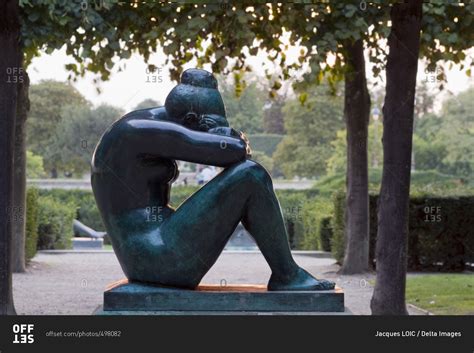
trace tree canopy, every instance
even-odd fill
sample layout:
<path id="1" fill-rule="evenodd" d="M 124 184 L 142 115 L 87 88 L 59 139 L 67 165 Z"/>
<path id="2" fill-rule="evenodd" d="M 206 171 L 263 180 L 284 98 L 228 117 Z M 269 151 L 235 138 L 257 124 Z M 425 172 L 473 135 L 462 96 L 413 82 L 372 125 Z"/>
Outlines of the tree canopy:
<path id="1" fill-rule="evenodd" d="M 318 86 L 312 88 L 308 99 L 303 107 L 298 99 L 286 104 L 284 111 L 285 127 L 287 134 L 277 148 L 274 154 L 275 163 L 282 170 L 286 177 L 300 176 L 309 177 L 319 176 L 325 174 L 326 168 L 326 161 L 331 154 L 332 148 L 330 142 L 336 138 L 336 132 L 344 127 L 342 103 L 342 96 L 338 94 L 334 95 L 329 92 L 328 86 Z"/>
<path id="2" fill-rule="evenodd" d="M 70 84 L 51 80 L 47 80 L 31 86 L 29 91 L 31 105 L 30 114 L 27 124 L 27 145 L 29 150 L 43 157 L 45 166 L 49 170 L 56 168 L 60 158 L 59 155 L 60 151 L 53 147 L 56 137 L 55 132 L 58 125 L 62 119 L 61 112 L 64 107 L 68 105 L 72 105 L 76 107 L 88 107 L 90 103 Z"/>
<path id="3" fill-rule="evenodd" d="M 254 82 L 248 85 L 242 90 L 238 96 L 235 93 L 235 85 L 227 80 L 220 80 L 219 86 L 226 108 L 227 119 L 232 127 L 240 131 L 243 131 L 248 134 L 259 133 L 263 131 L 263 111 L 265 103 L 267 99 L 267 94 Z"/>
<path id="4" fill-rule="evenodd" d="M 422 152 L 426 155 L 421 155 L 417 160 L 417 165 L 422 167 L 422 163 L 429 163 L 438 162 L 436 169 L 444 173 L 457 175 L 465 177 L 471 177 L 474 171 L 474 153 L 472 147 L 474 143 L 474 87 L 470 89 L 446 100 L 440 113 L 438 114 L 431 114 L 421 119 L 417 127 L 416 135 L 421 142 L 423 147 Z"/>
<path id="5" fill-rule="evenodd" d="M 34 5 L 27 0 L 21 0 L 25 51 L 29 60 L 43 49 L 49 52 L 66 46 L 66 51 L 76 61 L 67 65 L 73 75 L 83 74 L 87 71 L 100 73 L 102 79 L 107 79 L 118 58 L 129 58 L 135 50 L 147 61 L 160 45 L 172 66 L 171 75 L 174 80 L 178 78 L 184 64 L 195 58 L 198 66 L 210 64 L 214 72 L 242 71 L 248 69 L 246 59 L 262 49 L 267 51 L 270 59 L 282 67 L 280 79 L 290 78 L 290 71 L 308 65 L 310 81 L 321 80 L 324 74 L 330 74 L 332 82 L 339 79 L 344 68 L 344 42 L 364 38 L 371 60 L 374 64 L 374 73 L 378 74 L 384 65 L 385 49 L 378 41 L 388 35 L 389 5 L 363 2 L 359 4 L 343 3 L 290 4 L 286 3 L 253 5 L 239 4 L 191 4 L 156 2 L 121 2 L 117 0 L 59 2 L 51 0 L 44 0 Z M 463 50 L 471 46 L 474 30 L 474 20 L 466 13 L 474 13 L 474 4 L 431 2 L 423 5 L 424 14 L 422 26 L 423 30 L 420 52 L 429 62 L 432 71 L 441 59 L 461 64 L 466 58 Z M 289 40 L 292 45 L 298 42 L 302 47 L 299 60 L 291 63 L 286 60 L 284 33 L 290 33 Z M 334 59 L 333 65 L 325 64 L 330 54 Z M 273 88 L 277 89 L 281 86 L 276 82 Z M 440 72 L 440 78 L 446 77 Z"/>
<path id="6" fill-rule="evenodd" d="M 61 113 L 62 119 L 55 129 L 55 137 L 51 147 L 59 152 L 59 161 L 63 170 L 79 174 L 90 171 L 90 163 L 94 149 L 103 133 L 114 121 L 118 119 L 124 114 L 123 110 L 106 104 L 102 104 L 96 108 L 91 109 L 89 106 L 79 106 L 69 105 L 63 108 Z"/>
<path id="7" fill-rule="evenodd" d="M 149 108 L 162 106 L 162 104 L 160 102 L 150 98 L 147 98 L 138 104 L 132 109 L 135 110 L 145 109 Z"/>
<path id="8" fill-rule="evenodd" d="M 31 107 L 30 116 L 27 122 L 27 135 L 28 149 L 35 154 L 42 157 L 46 169 L 55 176 L 58 171 L 80 173 L 88 171 L 93 150 L 101 135 L 113 121 L 119 118 L 124 114 L 123 110 L 104 104 L 92 109 L 91 104 L 69 83 L 48 80 L 30 86 L 30 95 Z"/>

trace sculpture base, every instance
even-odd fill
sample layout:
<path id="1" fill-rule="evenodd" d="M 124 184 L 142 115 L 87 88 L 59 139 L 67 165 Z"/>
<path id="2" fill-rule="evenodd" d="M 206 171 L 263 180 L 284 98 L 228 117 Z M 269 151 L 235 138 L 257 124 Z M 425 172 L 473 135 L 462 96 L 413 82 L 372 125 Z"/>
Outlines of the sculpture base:
<path id="1" fill-rule="evenodd" d="M 212 313 L 227 314 L 239 314 L 243 313 L 254 314 L 266 313 L 297 314 L 326 313 L 344 313 L 344 294 L 341 288 L 325 291 L 268 291 L 264 285 L 201 285 L 195 290 L 181 289 L 151 285 L 124 280 L 111 284 L 104 293 L 104 302 L 103 309 L 99 308 L 95 314 L 110 315 L 128 315 L 132 314 L 145 315 L 180 315 L 195 314 L 208 315 Z"/>

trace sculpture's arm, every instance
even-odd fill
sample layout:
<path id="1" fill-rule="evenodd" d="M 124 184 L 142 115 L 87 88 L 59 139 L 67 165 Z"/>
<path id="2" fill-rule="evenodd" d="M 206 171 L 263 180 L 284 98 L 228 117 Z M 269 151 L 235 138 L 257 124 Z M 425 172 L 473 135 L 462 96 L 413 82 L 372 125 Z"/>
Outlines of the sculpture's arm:
<path id="1" fill-rule="evenodd" d="M 125 122 L 127 134 L 138 153 L 147 153 L 156 155 L 165 158 L 180 160 L 196 163 L 225 167 L 245 159 L 247 155 L 246 149 L 247 143 L 241 138 L 220 135 L 188 129 L 186 127 L 170 122 L 145 119 L 130 119 Z"/>

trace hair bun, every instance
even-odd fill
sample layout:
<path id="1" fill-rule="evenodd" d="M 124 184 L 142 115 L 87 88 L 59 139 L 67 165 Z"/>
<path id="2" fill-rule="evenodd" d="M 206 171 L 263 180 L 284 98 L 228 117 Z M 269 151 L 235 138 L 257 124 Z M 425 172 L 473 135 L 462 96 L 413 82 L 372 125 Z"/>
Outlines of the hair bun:
<path id="1" fill-rule="evenodd" d="M 183 72 L 181 76 L 180 83 L 182 84 L 186 84 L 198 87 L 213 89 L 217 89 L 218 84 L 216 79 L 213 74 L 207 71 L 200 69 L 191 68 Z"/>

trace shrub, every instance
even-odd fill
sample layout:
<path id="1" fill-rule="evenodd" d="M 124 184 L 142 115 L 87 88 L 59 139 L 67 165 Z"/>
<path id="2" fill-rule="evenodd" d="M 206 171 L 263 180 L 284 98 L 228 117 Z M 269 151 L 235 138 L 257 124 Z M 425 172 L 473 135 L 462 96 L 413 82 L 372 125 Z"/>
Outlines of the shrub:
<path id="1" fill-rule="evenodd" d="M 409 207 L 408 265 L 408 270 L 426 270 L 463 271 L 468 263 L 474 263 L 474 212 L 474 197 L 470 196 L 462 197 L 446 197 L 426 196 L 424 197 L 411 197 Z M 377 207 L 378 195 L 370 195 L 369 201 L 370 209 L 370 232 L 369 255 L 371 264 L 375 265 L 375 248 L 377 233 Z M 345 193 L 338 193 L 340 198 L 335 201 L 334 233 L 333 241 L 336 237 L 336 229 L 338 229 L 337 238 L 344 229 L 344 219 L 337 216 L 344 213 L 345 203 Z M 345 249 L 344 242 L 333 242 L 333 253 L 337 260 L 342 262 Z"/>
<path id="2" fill-rule="evenodd" d="M 331 251 L 331 245 L 333 233 L 331 223 L 331 217 L 325 217 L 320 220 L 319 225 L 319 236 L 320 246 L 321 250 L 329 252 Z"/>
<path id="3" fill-rule="evenodd" d="M 71 204 L 73 209 L 78 212 L 74 215 L 78 220 L 97 231 L 104 231 L 105 229 L 92 192 L 88 190 L 72 189 L 42 189 L 40 192 L 40 196 L 49 196 L 53 198 L 58 202 L 62 204 Z"/>
<path id="4" fill-rule="evenodd" d="M 41 196 L 39 200 L 38 231 L 38 249 L 66 249 L 71 247 L 71 239 L 73 235 L 73 222 L 76 212 L 74 204 L 68 203 L 61 203 L 51 196 Z"/>
<path id="5" fill-rule="evenodd" d="M 34 153 L 30 151 L 26 151 L 26 174 L 27 178 L 32 179 L 45 177 L 46 173 L 45 172 L 43 162 L 43 157 L 39 155 L 35 155 Z"/>
<path id="6" fill-rule="evenodd" d="M 303 206 L 302 213 L 302 220 L 304 231 L 304 236 L 302 245 L 302 249 L 307 250 L 315 250 L 320 248 L 320 243 L 318 237 L 318 220 L 320 217 L 319 208 L 320 210 L 320 205 L 315 200 L 311 199 L 305 202 Z"/>
<path id="7" fill-rule="evenodd" d="M 38 234 L 38 200 L 39 194 L 37 188 L 28 188 L 26 196 L 26 211 L 25 234 L 25 258 L 27 262 L 35 256 L 37 250 Z"/>
<path id="8" fill-rule="evenodd" d="M 321 239 L 322 235 L 322 221 L 329 218 L 333 212 L 333 206 L 329 199 L 317 198 L 313 195 L 309 194 L 308 198 L 303 207 L 303 215 L 304 237 L 302 248 L 306 250 L 324 250 L 323 245 L 324 240 Z"/>
<path id="9" fill-rule="evenodd" d="M 304 236 L 303 213 L 302 213 L 304 204 L 307 199 L 307 197 L 304 192 L 301 192 L 289 190 L 277 190 L 276 194 L 280 204 L 288 235 L 290 246 L 292 249 L 301 248 L 303 242 Z"/>
<path id="10" fill-rule="evenodd" d="M 341 191 L 334 193 L 333 197 L 334 207 L 334 214 L 331 220 L 331 226 L 333 234 L 331 245 L 331 249 L 334 257 L 339 264 L 342 264 L 344 258 L 345 244 L 345 233 L 344 229 L 345 223 L 345 193 Z"/>

